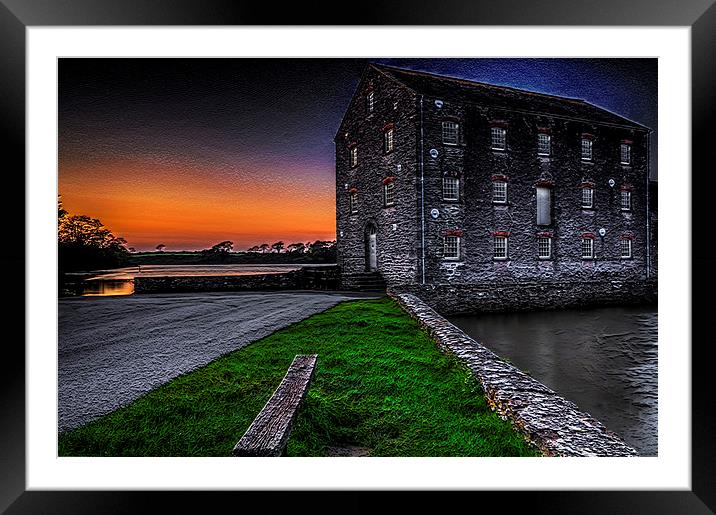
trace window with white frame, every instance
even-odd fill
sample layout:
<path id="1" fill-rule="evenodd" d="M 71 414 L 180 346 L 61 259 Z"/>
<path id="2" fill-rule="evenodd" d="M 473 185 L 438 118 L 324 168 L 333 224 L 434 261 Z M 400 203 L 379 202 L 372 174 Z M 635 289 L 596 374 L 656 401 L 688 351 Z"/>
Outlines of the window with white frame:
<path id="1" fill-rule="evenodd" d="M 551 214 L 551 188 L 547 187 L 537 187 L 536 190 L 537 212 L 537 225 L 552 225 Z"/>
<path id="2" fill-rule="evenodd" d="M 384 206 L 390 206 L 394 204 L 395 196 L 395 183 L 391 181 L 392 182 L 385 183 L 383 187 L 384 193 Z"/>
<path id="3" fill-rule="evenodd" d="M 621 210 L 623 211 L 627 211 L 631 210 L 631 191 L 621 191 Z"/>
<path id="4" fill-rule="evenodd" d="M 357 192 L 351 192 L 349 195 L 349 202 L 350 214 L 354 214 L 358 212 L 357 204 L 358 198 L 358 196 Z"/>
<path id="5" fill-rule="evenodd" d="M 358 149 L 355 145 L 349 148 L 349 166 L 354 168 L 357 164 L 358 156 Z"/>
<path id="6" fill-rule="evenodd" d="M 455 201 L 459 200 L 459 179 L 455 177 L 443 177 L 443 199 L 450 201 Z"/>
<path id="7" fill-rule="evenodd" d="M 367 93 L 366 98 L 366 110 L 368 114 L 372 113 L 374 109 L 374 105 L 375 101 L 374 93 L 375 92 L 371 91 Z"/>
<path id="8" fill-rule="evenodd" d="M 620 253 L 622 259 L 628 259 L 632 257 L 632 240 L 627 238 L 623 238 L 620 242 Z"/>
<path id="9" fill-rule="evenodd" d="M 593 157 L 593 153 L 592 149 L 593 145 L 593 141 L 588 138 L 582 138 L 581 143 L 581 159 L 585 161 L 591 161 Z"/>
<path id="10" fill-rule="evenodd" d="M 491 127 L 491 148 L 494 150 L 506 150 L 506 129 L 499 127 Z"/>
<path id="11" fill-rule="evenodd" d="M 391 127 L 384 131 L 384 151 L 387 153 L 392 152 L 394 148 L 394 129 Z"/>
<path id="12" fill-rule="evenodd" d="M 508 255 L 508 249 L 507 236 L 501 235 L 495 235 L 493 239 L 494 241 L 493 254 L 493 258 L 498 260 L 502 260 L 507 259 Z"/>
<path id="13" fill-rule="evenodd" d="M 459 142 L 459 123 L 452 121 L 442 121 L 442 141 L 444 144 L 457 145 Z"/>
<path id="14" fill-rule="evenodd" d="M 539 236 L 538 239 L 538 255 L 539 259 L 551 259 L 552 255 L 552 238 L 548 236 Z"/>
<path id="15" fill-rule="evenodd" d="M 620 160 L 621 164 L 631 164 L 631 145 L 627 143 L 621 143 L 620 150 Z"/>
<path id="16" fill-rule="evenodd" d="M 507 203 L 507 181 L 493 181 L 493 202 L 502 204 Z"/>
<path id="17" fill-rule="evenodd" d="M 593 208 L 593 200 L 594 192 L 593 188 L 589 187 L 583 187 L 582 190 L 582 198 L 581 207 L 584 209 L 589 209 Z"/>
<path id="18" fill-rule="evenodd" d="M 594 259 L 594 239 L 589 237 L 583 237 L 581 241 L 581 251 L 582 259 Z"/>
<path id="19" fill-rule="evenodd" d="M 459 259 L 460 253 L 460 237 L 448 235 L 444 239 L 444 259 Z"/>
<path id="20" fill-rule="evenodd" d="M 544 133 L 538 133 L 538 155 L 549 156 L 551 152 L 551 135 Z"/>

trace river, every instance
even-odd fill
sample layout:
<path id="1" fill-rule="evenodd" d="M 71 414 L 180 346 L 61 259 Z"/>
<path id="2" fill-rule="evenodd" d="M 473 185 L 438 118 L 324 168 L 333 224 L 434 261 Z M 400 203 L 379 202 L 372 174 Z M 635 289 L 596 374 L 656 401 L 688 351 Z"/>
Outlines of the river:
<path id="1" fill-rule="evenodd" d="M 68 279 L 76 284 L 75 288 L 82 296 L 105 296 L 130 295 L 134 293 L 134 277 L 165 277 L 226 276 L 259 275 L 284 273 L 298 270 L 308 265 L 312 268 L 335 265 L 313 264 L 240 264 L 220 265 L 214 264 L 212 265 L 145 265 L 78 273 L 67 273 Z"/>
<path id="2" fill-rule="evenodd" d="M 658 384 L 657 361 L 658 355 L 657 314 L 655 305 L 634 307 L 614 307 L 584 310 L 568 310 L 450 317 L 450 321 L 501 357 L 506 359 L 602 422 L 605 426 L 619 435 L 643 456 L 656 456 L 658 439 Z"/>

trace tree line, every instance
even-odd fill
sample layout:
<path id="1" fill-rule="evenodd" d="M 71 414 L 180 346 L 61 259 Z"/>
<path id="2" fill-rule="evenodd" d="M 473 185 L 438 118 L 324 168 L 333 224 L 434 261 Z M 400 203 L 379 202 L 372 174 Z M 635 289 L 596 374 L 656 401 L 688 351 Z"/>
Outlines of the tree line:
<path id="1" fill-rule="evenodd" d="M 276 242 L 270 245 L 265 243 L 248 248 L 246 252 L 257 253 L 267 253 L 272 252 L 279 253 L 283 252 L 301 254 L 306 253 L 313 254 L 335 250 L 336 240 L 331 241 L 317 240 L 314 242 L 309 242 L 305 243 L 301 242 L 289 244 L 287 247 L 283 241 Z"/>
<path id="2" fill-rule="evenodd" d="M 58 266 L 60 273 L 72 271 L 122 267 L 128 262 L 129 252 L 126 246 L 127 242 L 123 238 L 114 236 L 98 219 L 83 215 L 73 215 L 63 208 L 62 198 L 58 195 Z"/>
<path id="3" fill-rule="evenodd" d="M 61 196 L 58 196 L 58 267 L 61 275 L 65 272 L 97 270 L 114 268 L 142 263 L 132 247 L 127 247 L 127 240 L 115 236 L 98 219 L 83 215 L 70 214 L 63 206 Z M 196 263 L 225 263 L 256 262 L 260 259 L 267 259 L 271 262 L 285 262 L 289 261 L 306 262 L 336 262 L 336 241 L 317 240 L 313 242 L 298 242 L 287 245 L 281 240 L 270 245 L 266 243 L 253 246 L 243 252 L 234 252 L 234 242 L 226 240 L 193 254 Z M 158 263 L 165 261 L 173 263 L 171 254 L 162 259 L 166 244 L 161 243 L 156 246 Z M 268 254 L 263 258 L 255 254 Z"/>

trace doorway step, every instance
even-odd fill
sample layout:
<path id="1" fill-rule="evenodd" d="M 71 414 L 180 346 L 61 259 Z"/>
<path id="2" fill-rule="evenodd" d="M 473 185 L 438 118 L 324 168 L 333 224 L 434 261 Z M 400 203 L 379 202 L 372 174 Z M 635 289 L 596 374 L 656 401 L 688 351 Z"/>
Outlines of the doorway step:
<path id="1" fill-rule="evenodd" d="M 342 278 L 343 289 L 348 289 L 362 291 L 379 291 L 384 292 L 386 289 L 386 283 L 385 281 L 379 272 L 359 272 L 361 273 L 344 274 Z"/>

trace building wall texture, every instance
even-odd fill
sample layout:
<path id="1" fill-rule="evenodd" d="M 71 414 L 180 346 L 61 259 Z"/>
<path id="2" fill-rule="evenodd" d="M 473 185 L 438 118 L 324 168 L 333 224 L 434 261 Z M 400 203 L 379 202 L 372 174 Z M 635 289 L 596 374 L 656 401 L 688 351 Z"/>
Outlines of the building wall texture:
<path id="1" fill-rule="evenodd" d="M 647 237 L 648 129 L 591 106 L 596 119 L 565 115 L 563 109 L 586 110 L 584 103 L 536 94 L 540 108 L 530 109 L 529 94 L 520 93 L 521 104 L 503 100 L 491 104 L 489 97 L 479 103 L 456 97 L 460 84 L 441 91 L 439 87 L 410 88 L 381 67 L 369 66 L 347 111 L 336 138 L 337 248 L 344 285 L 350 286 L 350 275 L 366 271 L 366 226 L 373 223 L 377 229 L 378 269 L 390 286 L 411 285 L 489 284 L 539 280 L 556 282 L 646 278 L 648 253 Z M 551 199 L 551 223 L 537 226 L 537 186 L 549 188 Z M 460 190 L 459 201 L 443 201 L 442 183 L 445 176 L 458 177 Z M 460 258 L 445 259 L 443 252 L 445 235 L 460 236 Z M 460 123 L 458 144 L 443 143 L 442 124 L 445 120 Z M 395 207 L 383 207 L 383 180 L 395 176 Z M 507 236 L 508 256 L 503 261 L 493 258 L 494 234 Z M 382 130 L 388 124 L 394 124 L 395 150 L 387 156 L 383 151 Z M 537 237 L 552 236 L 552 258 L 539 259 Z M 493 126 L 506 130 L 505 150 L 492 150 L 491 133 Z M 493 203 L 493 181 L 507 182 L 507 203 Z M 537 143 L 539 132 L 550 135 L 552 152 L 547 156 L 538 155 Z M 585 235 L 594 240 L 594 259 L 582 259 L 581 241 Z M 585 162 L 581 156 L 582 137 L 592 140 L 593 159 Z M 582 188 L 593 188 L 593 208 L 582 209 Z M 631 147 L 631 164 L 621 165 L 620 146 L 625 140 Z M 632 258 L 621 258 L 621 239 L 632 241 Z M 620 200 L 622 189 L 631 193 L 631 210 L 622 210 Z M 358 192 L 358 213 L 349 214 L 350 190 Z M 358 146 L 358 165 L 351 168 L 348 158 L 351 145 Z M 367 115 L 366 94 L 373 91 L 374 111 Z M 549 105 L 555 104 L 557 114 L 549 112 Z"/>
<path id="2" fill-rule="evenodd" d="M 417 242 L 419 235 L 416 219 L 418 206 L 416 166 L 417 146 L 416 95 L 372 69 L 363 78 L 346 114 L 340 131 L 336 138 L 336 161 L 337 261 L 345 278 L 344 285 L 350 286 L 350 275 L 366 271 L 366 233 L 371 223 L 377 230 L 377 259 L 378 269 L 385 279 L 390 283 L 415 282 L 418 273 Z M 394 206 L 386 207 L 383 201 L 383 180 L 394 177 L 395 201 Z M 386 154 L 383 145 L 384 129 L 392 125 L 394 132 L 395 150 Z M 375 91 L 374 111 L 368 114 L 365 101 L 366 92 Z M 352 191 L 357 194 L 357 213 L 350 214 L 349 198 Z M 354 144 L 357 148 L 357 164 L 350 167 L 349 152 Z"/>

